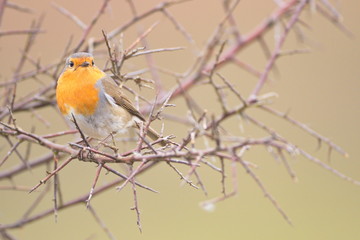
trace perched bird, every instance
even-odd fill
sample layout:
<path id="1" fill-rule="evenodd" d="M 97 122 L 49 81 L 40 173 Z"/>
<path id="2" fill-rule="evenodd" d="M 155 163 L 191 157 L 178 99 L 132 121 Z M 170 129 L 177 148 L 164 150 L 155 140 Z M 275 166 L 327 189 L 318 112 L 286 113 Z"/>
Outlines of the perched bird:
<path id="1" fill-rule="evenodd" d="M 64 69 L 59 78 L 57 83 L 56 94 L 57 103 L 60 110 L 64 116 L 72 121 L 74 117 L 77 124 L 83 133 L 88 136 L 101 139 L 113 134 L 126 132 L 127 128 L 134 126 L 139 128 L 141 122 L 145 121 L 144 117 L 124 94 L 119 86 L 115 83 L 113 79 L 97 67 L 94 63 L 94 57 L 89 53 L 83 52 L 79 52 L 73 54 L 67 58 Z M 151 139 L 156 140 L 159 138 L 159 134 L 150 127 L 146 133 Z M 165 141 L 161 141 L 161 145 L 165 145 Z"/>

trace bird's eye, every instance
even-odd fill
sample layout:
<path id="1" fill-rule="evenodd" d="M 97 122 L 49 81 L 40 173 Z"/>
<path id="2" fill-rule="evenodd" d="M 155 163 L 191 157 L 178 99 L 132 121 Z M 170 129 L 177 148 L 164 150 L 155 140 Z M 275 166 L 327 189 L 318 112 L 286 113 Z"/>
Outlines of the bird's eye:
<path id="1" fill-rule="evenodd" d="M 72 61 L 70 61 L 69 64 L 70 67 L 74 67 L 74 62 Z"/>
<path id="2" fill-rule="evenodd" d="M 92 59 L 92 66 L 94 66 L 94 61 Z"/>

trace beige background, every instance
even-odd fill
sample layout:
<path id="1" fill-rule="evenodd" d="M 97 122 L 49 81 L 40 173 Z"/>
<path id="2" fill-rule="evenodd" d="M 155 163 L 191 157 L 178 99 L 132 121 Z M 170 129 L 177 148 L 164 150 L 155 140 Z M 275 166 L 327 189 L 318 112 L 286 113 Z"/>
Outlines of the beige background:
<path id="1" fill-rule="evenodd" d="M 141 235 L 136 227 L 136 215 L 128 209 L 133 206 L 130 187 L 120 192 L 113 190 L 93 199 L 92 204 L 113 234 L 119 239 L 324 239 L 358 239 L 360 235 L 360 188 L 342 180 L 300 156 L 290 162 L 299 177 L 298 184 L 292 181 L 281 164 L 275 161 L 262 148 L 249 153 L 246 159 L 261 166 L 256 172 L 292 220 L 293 226 L 287 224 L 246 173 L 239 166 L 239 195 L 218 204 L 214 212 L 207 212 L 200 208 L 198 203 L 220 194 L 221 188 L 219 175 L 205 168 L 200 171 L 209 193 L 209 197 L 187 186 L 179 187 L 179 177 L 167 166 L 159 166 L 138 179 L 161 193 L 155 194 L 142 190 L 138 190 L 143 230 Z M 337 0 L 337 5 L 344 18 L 344 22 L 354 34 L 356 38 L 349 38 L 318 14 L 307 11 L 301 16 L 312 28 L 306 32 L 312 53 L 281 58 L 276 63 L 281 75 L 272 75 L 274 81 L 267 85 L 262 93 L 276 91 L 279 95 L 273 106 L 282 111 L 291 110 L 291 116 L 305 123 L 342 146 L 351 156 L 346 159 L 334 152 L 330 164 L 335 168 L 360 181 L 359 145 L 360 135 L 359 89 L 360 85 L 360 19 L 359 14 L 360 4 L 355 0 Z M 28 28 L 32 20 L 44 14 L 43 34 L 39 35 L 30 53 L 34 59 L 41 59 L 41 64 L 52 63 L 58 59 L 71 35 L 75 44 L 81 36 L 80 28 L 53 8 L 49 0 L 34 1 L 17 0 L 14 2 L 33 8 L 35 14 L 23 14 L 7 8 L 1 26 L 3 30 Z M 57 224 L 49 217 L 11 232 L 20 239 L 107 239 L 105 235 L 84 206 L 78 206 L 60 212 Z M 169 10 L 194 38 L 199 48 L 202 48 L 224 14 L 219 0 L 197 0 L 175 6 Z M 154 56 L 156 63 L 160 66 L 178 72 L 184 72 L 193 60 L 192 50 L 186 41 L 160 13 L 141 22 L 143 29 L 157 21 L 161 22 L 148 38 L 151 48 L 183 46 L 189 47 L 181 52 L 165 53 Z M 64 198 L 68 200 L 77 195 L 88 192 L 95 172 L 94 166 L 80 162 L 74 162 L 61 172 L 60 177 Z M 0 224 L 15 222 L 39 193 L 0 191 Z M 235 11 L 241 32 L 247 33 L 275 8 L 273 1 L 247 1 L 243 0 Z M 0 37 L 0 81 L 8 81 L 16 64 L 25 40 L 23 36 Z M 314 155 L 326 161 L 327 147 L 317 150 L 317 141 L 286 123 L 259 113 L 260 118 L 277 129 L 284 135 Z M 101 29 L 109 31 L 131 18 L 127 1 L 112 1 L 109 8 L 90 35 L 96 38 L 101 37 Z M 52 127 L 46 128 L 35 119 L 21 114 L 17 115 L 19 125 L 30 128 L 30 123 L 38 124 L 37 133 L 46 133 L 67 128 L 53 109 L 40 112 L 52 123 Z M 56 1 L 88 24 L 102 1 L 82 1 Z M 240 81 L 245 96 L 257 80 L 231 65 L 219 71 L 234 81 Z M 257 44 L 241 53 L 240 57 L 260 70 L 264 69 L 265 59 Z M 43 168 L 22 174 L 16 181 L 20 184 L 31 186 L 46 174 Z M 203 107 L 215 111 L 206 91 L 200 87 L 191 91 Z M 139 14 L 161 1 L 135 1 Z M 174 133 L 180 140 L 184 135 L 184 130 L 169 122 L 165 133 Z M 285 45 L 285 49 L 309 48 L 296 42 L 292 33 Z M 125 46 L 130 44 L 136 37 L 136 27 L 124 34 Z M 29 80 L 19 89 L 20 93 L 36 89 L 39 85 Z M 177 99 L 177 108 L 168 111 L 177 114 L 184 114 L 184 100 Z M 53 197 L 49 194 L 38 210 L 51 207 Z M 101 175 L 99 185 L 114 179 L 110 175 Z M 161 75 L 167 86 L 174 85 L 174 79 Z M 142 59 L 133 62 L 135 70 L 145 66 Z M 267 39 L 272 47 L 274 32 L 268 32 Z M 4 168 L 17 163 L 18 159 L 12 158 Z M 249 125 L 246 135 L 257 135 Z M 41 81 L 48 82 L 52 80 L 45 77 Z M 150 96 L 154 92 L 144 91 Z M 234 131 L 238 131 L 238 126 L 234 126 Z M 0 185 L 8 185 L 3 180 Z M 103 67 L 101 59 L 98 64 Z"/>

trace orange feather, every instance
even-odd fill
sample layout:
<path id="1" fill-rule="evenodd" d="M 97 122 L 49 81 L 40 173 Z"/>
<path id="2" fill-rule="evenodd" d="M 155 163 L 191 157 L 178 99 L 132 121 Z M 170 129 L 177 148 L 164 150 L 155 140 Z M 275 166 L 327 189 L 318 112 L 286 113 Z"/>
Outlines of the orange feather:
<path id="1" fill-rule="evenodd" d="M 95 83 L 100 79 L 107 75 L 95 66 L 87 67 L 88 68 L 78 67 L 75 71 L 72 69 L 67 69 L 63 72 L 58 81 L 58 85 L 56 91 L 57 100 L 60 111 L 65 115 L 70 114 L 71 108 L 77 113 L 84 115 L 89 115 L 93 114 L 96 109 L 99 99 L 98 90 L 95 86 Z M 82 58 L 74 59 L 75 64 L 73 65 L 78 66 L 82 62 L 87 61 L 91 62 L 91 59 Z"/>

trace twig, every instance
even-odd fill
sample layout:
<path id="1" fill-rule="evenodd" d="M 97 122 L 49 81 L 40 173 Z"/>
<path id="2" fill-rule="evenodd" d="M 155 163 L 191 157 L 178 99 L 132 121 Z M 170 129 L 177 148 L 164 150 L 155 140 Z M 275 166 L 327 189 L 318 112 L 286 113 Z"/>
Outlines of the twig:
<path id="1" fill-rule="evenodd" d="M 92 214 L 96 221 L 107 235 L 110 238 L 108 239 L 114 240 L 116 239 L 109 229 L 101 219 L 97 213 L 96 212 L 94 208 L 90 205 L 88 205 L 88 208 L 91 213 Z"/>
<path id="2" fill-rule="evenodd" d="M 225 171 L 225 167 L 224 158 L 221 157 L 220 159 L 221 167 L 221 183 L 222 189 L 221 193 L 222 192 L 225 197 L 226 195 L 226 191 L 225 182 L 226 176 Z"/>
<path id="3" fill-rule="evenodd" d="M 10 178 L 14 177 L 18 174 L 22 173 L 23 171 L 27 169 L 27 168 L 28 167 L 23 164 L 18 164 L 10 169 L 0 172 L 0 179 Z M 28 162 L 28 166 L 33 169 L 34 168 L 42 165 L 52 160 L 53 159 L 53 155 L 54 154 L 50 153 L 31 161 Z"/>
<path id="4" fill-rule="evenodd" d="M 0 163 L 0 168 L 3 165 L 10 156 L 17 148 L 22 142 L 23 141 L 19 141 L 15 144 L 13 144 L 11 148 L 8 152 L 4 157 Z"/>
<path id="5" fill-rule="evenodd" d="M 53 209 L 51 208 L 50 208 L 24 220 L 25 219 L 20 219 L 19 221 L 9 224 L 4 224 L 0 225 L 0 232 L 5 229 L 8 229 L 19 228 L 27 224 L 32 222 L 43 218 L 53 213 Z M 67 208 L 81 203 L 82 204 L 88 197 L 88 193 L 84 193 L 86 194 L 81 195 L 77 198 L 71 200 L 61 205 L 58 210 L 66 209 Z M 96 190 L 94 191 L 94 195 L 99 194 L 117 185 L 122 182 L 123 182 L 123 179 L 118 179 L 114 181 L 104 185 L 100 187 Z M 152 167 L 156 165 L 156 161 L 145 166 L 141 169 L 139 170 L 138 174 L 144 173 L 144 172 L 148 170 Z"/>
<path id="6" fill-rule="evenodd" d="M 151 9 L 141 14 L 137 15 L 137 17 L 130 20 L 121 26 L 115 29 L 108 34 L 108 39 L 110 40 L 126 30 L 130 27 L 137 23 L 137 22 L 154 14 L 154 13 L 162 11 L 162 10 L 174 5 L 184 2 L 188 1 L 190 0 L 179 0 L 177 1 L 163 2 Z M 104 39 L 99 39 L 94 41 L 94 47 L 104 43 Z"/>
<path id="7" fill-rule="evenodd" d="M 156 53 L 170 51 L 176 51 L 185 49 L 182 47 L 174 47 L 172 48 L 165 48 L 155 49 L 144 51 L 138 52 L 132 55 L 132 57 L 141 56 L 141 55 L 145 55 L 153 53 Z"/>
<path id="8" fill-rule="evenodd" d="M 152 78 L 155 82 L 156 88 L 158 92 L 162 91 L 162 86 L 158 72 L 156 68 L 154 68 L 155 64 L 153 57 L 150 55 L 146 55 L 145 58 L 146 58 L 147 64 L 149 67 Z M 135 5 L 132 0 L 129 0 L 127 1 L 129 4 L 134 18 L 137 18 L 137 11 Z M 140 36 L 139 38 L 144 46 L 149 48 L 149 44 L 147 43 L 146 36 L 145 34 L 140 35 L 140 28 L 138 28 L 138 33 Z M 148 32 L 152 31 L 150 30 L 151 31 L 146 31 Z"/>
<path id="9" fill-rule="evenodd" d="M 348 157 L 348 153 L 347 153 L 340 147 L 334 143 L 329 139 L 321 135 L 306 125 L 290 117 L 286 113 L 282 113 L 270 107 L 262 105 L 263 106 L 259 106 L 259 108 L 278 117 L 282 118 L 296 126 L 303 130 L 317 139 L 322 142 L 325 142 L 331 148 L 346 157 Z"/>
<path id="10" fill-rule="evenodd" d="M 77 16 L 71 13 L 71 12 L 64 8 L 58 5 L 53 2 L 52 3 L 51 3 L 53 6 L 55 8 L 61 13 L 72 20 L 83 30 L 85 30 L 87 27 L 87 25 L 80 20 Z"/>
<path id="11" fill-rule="evenodd" d="M 252 43 L 259 37 L 266 33 L 272 26 L 274 22 L 275 22 L 288 12 L 292 7 L 298 3 L 298 0 L 291 0 L 285 4 L 280 8 L 276 9 L 271 16 L 263 21 L 259 26 L 255 27 L 253 31 L 246 35 L 242 35 L 242 41 L 236 43 L 227 49 L 223 54 L 219 62 L 218 67 L 222 66 L 226 63 L 232 60 L 239 51 L 247 46 Z M 176 88 L 172 97 L 172 99 L 177 97 L 195 85 L 195 83 L 201 80 L 205 76 L 201 73 L 197 73 L 185 79 L 181 83 L 181 88 Z M 208 72 L 213 66 L 215 62 L 210 62 L 202 68 L 202 72 Z"/>
<path id="12" fill-rule="evenodd" d="M 354 35 L 345 25 L 341 23 L 341 18 L 339 14 L 334 12 L 330 9 L 330 10 L 332 14 L 329 14 L 318 2 L 317 5 L 317 9 L 319 13 L 327 19 L 329 20 L 344 33 L 349 37 L 354 37 Z M 328 1 L 324 0 L 322 0 L 323 4 L 327 2 L 328 4 Z M 325 6 L 328 8 L 329 8 L 329 6 Z"/>
<path id="13" fill-rule="evenodd" d="M 100 175 L 100 173 L 103 167 L 104 163 L 100 163 L 99 165 L 98 163 L 98 166 L 94 180 L 93 184 L 90 191 L 89 195 L 86 201 L 86 206 L 87 208 L 91 207 L 90 205 L 90 201 L 93 195 L 96 184 Z"/>
<path id="14" fill-rule="evenodd" d="M 195 53 L 197 53 L 198 52 L 195 41 L 194 40 L 190 34 L 186 30 L 170 13 L 168 9 L 164 8 L 162 11 L 167 18 L 172 22 L 175 27 L 185 38 L 193 47 L 195 49 Z"/>
<path id="15" fill-rule="evenodd" d="M 14 30 L 0 31 L 0 37 L 6 36 L 17 35 L 24 35 L 35 34 L 44 33 L 44 31 L 39 29 L 26 29 L 24 30 Z"/>
<path id="16" fill-rule="evenodd" d="M 7 4 L 7 0 L 1 0 L 0 3 L 0 26 L 1 26 L 3 14 L 6 6 Z"/>
<path id="17" fill-rule="evenodd" d="M 140 215 L 140 210 L 138 204 L 138 200 L 136 186 L 134 177 L 130 179 L 130 180 L 132 184 L 132 188 L 134 204 L 134 207 L 131 208 L 131 210 L 135 210 L 137 218 L 137 225 L 140 232 L 142 232 L 141 222 Z M 132 164 L 130 167 L 130 171 L 132 172 Z"/>
<path id="18" fill-rule="evenodd" d="M 58 193 L 60 192 L 59 185 L 59 178 L 58 174 L 55 174 L 54 177 L 54 190 L 53 188 L 54 194 L 54 200 L 53 198 L 54 204 L 54 212 L 55 222 L 57 222 L 58 216 Z M 56 152 L 54 155 L 54 165 L 53 169 L 56 170 L 58 167 L 58 160 L 59 162 Z"/>
<path id="19" fill-rule="evenodd" d="M 137 39 L 133 42 L 132 43 L 124 52 L 125 56 L 126 55 L 135 49 L 136 46 L 147 36 L 148 36 L 159 23 L 160 22 L 156 22 L 150 26 L 147 30 L 140 34 L 139 35 Z"/>
<path id="20" fill-rule="evenodd" d="M 47 181 L 48 180 L 57 173 L 68 164 L 74 159 L 76 158 L 74 157 L 70 157 L 65 161 L 56 169 L 49 174 L 48 175 L 48 176 L 41 180 L 40 179 L 40 183 L 34 186 L 29 192 L 30 193 L 37 189 L 39 187 L 43 184 L 45 184 Z"/>
<path id="21" fill-rule="evenodd" d="M 36 11 L 30 8 L 26 7 L 25 7 L 13 2 L 3 1 L 6 2 L 6 7 L 14 9 L 21 12 L 28 13 L 33 13 Z"/>
<path id="22" fill-rule="evenodd" d="M 274 51 L 273 51 L 271 56 L 268 61 L 264 71 L 255 87 L 251 93 L 249 98 L 248 101 L 251 102 L 257 101 L 257 96 L 260 91 L 265 83 L 267 79 L 271 69 L 272 69 L 279 54 L 280 54 L 281 48 L 284 43 L 289 32 L 297 21 L 301 13 L 307 2 L 307 0 L 301 0 L 294 12 L 294 13 L 291 18 L 288 22 L 285 28 L 283 33 L 276 44 Z"/>
<path id="23" fill-rule="evenodd" d="M 199 175 L 198 171 L 194 170 L 194 174 L 197 180 L 197 184 L 201 187 L 201 189 L 205 195 L 206 197 L 208 194 L 208 193 L 204 184 L 202 180 L 201 179 L 200 175 Z"/>
<path id="24" fill-rule="evenodd" d="M 180 176 L 180 180 L 183 180 L 192 187 L 196 188 L 194 189 L 200 189 L 197 186 L 192 183 L 193 182 L 189 180 L 185 177 L 184 177 L 182 173 L 169 162 L 166 163 Z"/>
<path id="25" fill-rule="evenodd" d="M 83 34 L 79 42 L 72 52 L 76 52 L 81 48 L 93 27 L 94 27 L 96 23 L 100 17 L 104 12 L 110 0 L 103 0 L 103 3 L 96 14 L 94 16 L 90 23 L 83 32 Z"/>
<path id="26" fill-rule="evenodd" d="M 104 163 L 103 167 L 110 172 L 116 175 L 121 177 L 121 178 L 125 180 L 129 178 L 125 176 L 127 175 L 121 174 L 121 173 L 117 171 L 112 168 L 111 168 L 105 164 Z M 134 182 L 137 186 L 154 193 L 158 193 L 159 192 L 149 187 L 139 183 L 136 181 Z"/>
<path id="27" fill-rule="evenodd" d="M 10 139 L 9 137 L 5 137 L 5 138 L 15 153 L 24 165 L 25 167 L 26 165 L 26 168 L 30 170 L 30 168 L 28 164 L 28 163 L 17 149 L 18 145 L 22 142 L 21 140 L 16 144 L 14 145 Z"/>
<path id="28" fill-rule="evenodd" d="M 78 124 L 74 115 L 72 113 L 71 116 L 72 114 L 72 119 L 75 125 L 77 130 L 78 130 L 80 134 L 82 139 L 86 145 L 87 147 L 91 147 L 89 143 L 86 139 L 85 135 L 84 134 L 81 130 Z"/>
<path id="29" fill-rule="evenodd" d="M 147 162 L 144 160 L 143 160 L 136 169 L 131 172 L 131 173 L 121 185 L 116 188 L 119 191 L 121 191 L 126 185 L 129 181 L 131 181 L 134 176 L 141 171 L 142 168 L 145 167 Z"/>
<path id="30" fill-rule="evenodd" d="M 268 192 L 264 185 L 254 172 L 250 169 L 236 153 L 235 148 L 232 153 L 232 155 L 235 161 L 240 163 L 242 166 L 246 171 L 253 179 L 262 191 L 263 192 L 265 197 L 269 199 L 270 201 L 278 211 L 291 226 L 292 224 L 292 223 L 290 219 L 284 211 L 279 205 L 272 195 Z"/>
<path id="31" fill-rule="evenodd" d="M 31 214 L 42 201 L 45 197 L 49 191 L 50 189 L 50 185 L 47 185 L 43 191 L 41 191 L 41 192 L 38 196 L 30 206 L 25 212 L 22 217 L 22 219 L 28 219 Z"/>
<path id="32" fill-rule="evenodd" d="M 0 186 L 0 190 L 23 190 L 28 188 L 16 184 L 18 175 L 27 169 L 45 165 L 50 170 L 50 163 L 54 159 L 53 171 L 29 191 L 34 191 L 54 176 L 54 205 L 50 208 L 33 213 L 33 209 L 41 203 L 51 185 L 46 185 L 45 189 L 21 218 L 11 224 L 0 224 L 0 236 L 9 239 L 13 238 L 6 232 L 10 229 L 19 228 L 52 214 L 57 218 L 58 213 L 66 208 L 87 202 L 87 207 L 110 239 L 115 238 L 96 213 L 90 202 L 93 195 L 101 193 L 116 186 L 119 191 L 131 182 L 132 191 L 138 226 L 141 232 L 139 201 L 139 187 L 153 192 L 157 191 L 136 181 L 136 177 L 159 163 L 167 163 L 184 182 L 195 188 L 201 188 L 206 195 L 205 182 L 200 176 L 199 167 L 208 166 L 210 171 L 221 174 L 220 185 L 220 196 L 201 203 L 205 209 L 211 210 L 214 204 L 234 196 L 238 193 L 238 167 L 242 167 L 256 183 L 260 189 L 285 219 L 291 221 L 253 170 L 256 165 L 243 159 L 244 152 L 251 147 L 265 147 L 276 160 L 281 160 L 290 176 L 296 181 L 296 176 L 287 158 L 288 156 L 301 155 L 344 180 L 360 186 L 360 182 L 349 177 L 301 149 L 259 120 L 248 115 L 248 110 L 265 111 L 288 121 L 329 146 L 329 157 L 333 149 L 347 157 L 347 153 L 330 140 L 289 116 L 264 105 L 268 103 L 268 95 L 259 95 L 279 57 L 303 53 L 307 49 L 281 50 L 290 30 L 296 31 L 296 27 L 309 27 L 299 17 L 308 1 L 302 0 L 276 1 L 277 9 L 260 24 L 247 34 L 240 33 L 234 12 L 240 1 L 223 0 L 223 4 L 225 13 L 205 45 L 201 54 L 197 53 L 196 44 L 188 32 L 169 11 L 169 7 L 185 1 L 175 1 L 165 2 L 139 14 L 132 0 L 128 0 L 133 16 L 128 21 L 96 40 L 92 38 L 91 31 L 99 27 L 98 20 L 105 12 L 110 0 L 104 0 L 88 25 L 64 8 L 54 5 L 62 14 L 71 19 L 83 30 L 75 48 L 70 49 L 72 42 L 71 37 L 61 56 L 56 58 L 56 62 L 45 65 L 30 55 L 36 34 L 42 32 L 40 25 L 41 21 L 32 24 L 30 29 L 4 31 L 0 32 L 0 37 L 15 34 L 25 34 L 26 40 L 19 60 L 15 65 L 12 77 L 1 82 L 0 137 L 9 140 L 9 146 L 0 146 L 4 152 L 1 158 L 0 166 L 9 166 L 8 161 L 15 153 L 23 162 L 0 172 L 0 180 L 9 179 L 13 186 Z M 140 125 L 140 137 L 122 138 L 122 144 L 134 139 L 138 141 L 135 147 L 126 145 L 123 150 L 117 147 L 112 136 L 114 146 L 101 142 L 92 147 L 79 127 L 73 115 L 73 120 L 77 130 L 57 132 L 40 135 L 38 129 L 25 130 L 15 119 L 22 117 L 21 112 L 37 118 L 47 126 L 48 122 L 40 114 L 45 108 L 56 109 L 55 91 L 57 76 L 63 65 L 64 58 L 72 51 L 88 51 L 100 56 L 108 56 L 105 71 L 113 73 L 113 77 L 123 89 L 135 96 L 136 106 L 141 105 L 144 114 L 148 114 L 148 120 Z M 184 72 L 177 70 L 168 70 L 156 65 L 151 56 L 155 53 L 178 50 L 183 48 L 166 48 L 150 49 L 145 39 L 159 23 L 157 22 L 144 31 L 139 32 L 139 37 L 124 50 L 122 40 L 126 30 L 138 24 L 159 12 L 166 18 L 194 49 L 194 58 Z M 75 158 L 88 163 L 96 163 L 98 166 L 90 192 L 75 197 L 63 203 L 58 179 L 60 171 Z M 171 131 L 166 122 L 162 124 L 161 137 L 152 143 L 145 138 L 152 121 L 165 118 L 176 121 L 177 126 L 184 125 L 183 138 L 172 142 L 172 135 L 163 137 L 164 126 Z M 226 79 L 227 73 L 219 74 L 220 67 L 232 64 L 259 78 L 252 94 L 247 100 L 242 95 L 248 91 L 242 83 L 242 79 Z M 266 68 L 261 73 L 241 57 L 242 50 L 259 41 L 268 59 Z M 256 138 L 236 134 L 228 123 L 232 121 L 236 123 L 240 120 L 245 120 L 264 131 L 266 137 Z M 327 0 L 311 1 L 319 12 L 341 29 L 344 28 L 339 14 Z M 184 97 L 186 103 L 183 116 L 164 113 L 166 107 L 174 106 L 170 101 L 180 96 Z M 200 100 L 190 89 L 201 84 L 210 84 L 216 92 Z M 129 87 L 129 83 L 139 87 L 150 87 L 154 82 L 157 92 L 155 100 L 149 101 L 146 92 L 138 92 Z M 116 175 L 116 180 L 102 186 L 96 185 L 102 168 Z M 138 69 L 134 68 L 128 59 L 145 55 L 148 67 Z M 275 49 L 269 50 L 266 33 L 277 24 Z M 62 144 L 63 140 L 78 132 L 85 143 L 85 147 L 78 143 Z M 130 164 L 130 170 L 127 175 L 113 169 L 119 163 Z M 208 110 L 203 107 L 215 94 L 221 107 L 220 111 L 212 104 Z M 23 84 L 35 84 L 35 88 L 22 95 L 18 94 L 18 90 L 27 86 Z M 40 157 L 32 158 L 38 148 L 52 152 Z M 173 79 L 165 83 L 159 76 L 160 71 Z M 189 169 L 188 176 L 182 175 L 178 163 Z M 0 0 L 0 25 L 4 9 L 2 4 L 7 1 Z M 123 73 L 125 68 L 131 69 L 131 73 Z M 120 44 L 114 38 L 120 34 Z M 157 143 L 166 143 L 166 146 L 158 147 Z M 27 64 L 31 66 L 29 70 L 23 71 Z M 59 167 L 58 160 L 65 159 Z M 277 32 L 283 26 L 285 32 Z M 228 189 L 228 180 L 233 189 Z M 172 84 L 174 78 L 177 82 Z"/>

